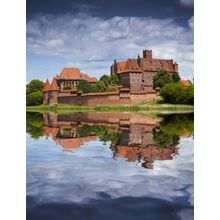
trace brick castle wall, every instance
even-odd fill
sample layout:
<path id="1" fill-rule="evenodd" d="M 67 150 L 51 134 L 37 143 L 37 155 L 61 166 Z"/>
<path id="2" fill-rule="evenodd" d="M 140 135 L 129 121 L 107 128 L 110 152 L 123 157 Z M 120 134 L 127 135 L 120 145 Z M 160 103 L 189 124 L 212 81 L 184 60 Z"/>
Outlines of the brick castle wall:
<path id="1" fill-rule="evenodd" d="M 122 93 L 113 92 L 111 93 L 91 93 L 79 95 L 71 95 L 71 94 L 63 96 L 59 93 L 58 99 L 58 103 L 66 104 L 79 105 L 86 105 L 90 106 L 103 105 L 129 105 L 140 104 L 148 102 L 159 98 L 160 97 L 156 94 L 136 93 L 133 94 L 127 93 L 122 94 Z"/>

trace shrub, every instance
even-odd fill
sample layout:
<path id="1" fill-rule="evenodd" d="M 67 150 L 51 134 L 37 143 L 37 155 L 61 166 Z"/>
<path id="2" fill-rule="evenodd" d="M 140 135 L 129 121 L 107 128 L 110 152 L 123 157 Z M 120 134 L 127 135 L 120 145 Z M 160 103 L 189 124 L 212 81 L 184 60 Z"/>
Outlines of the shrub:
<path id="1" fill-rule="evenodd" d="M 163 98 L 165 102 L 175 104 L 194 104 L 194 86 L 192 85 L 186 87 L 180 83 L 170 83 L 166 85 L 160 90 L 160 96 Z"/>

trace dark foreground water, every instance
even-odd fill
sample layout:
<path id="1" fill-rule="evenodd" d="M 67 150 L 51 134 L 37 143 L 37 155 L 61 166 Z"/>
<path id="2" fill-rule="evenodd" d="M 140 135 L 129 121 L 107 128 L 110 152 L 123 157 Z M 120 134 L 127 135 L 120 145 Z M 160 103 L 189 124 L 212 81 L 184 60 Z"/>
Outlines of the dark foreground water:
<path id="1" fill-rule="evenodd" d="M 27 220 L 34 220 L 80 220 L 89 219 L 102 220 L 107 219 L 162 220 L 182 219 L 189 220 L 193 218 L 193 115 L 171 115 L 158 118 L 136 113 L 79 113 L 64 115 L 27 113 Z"/>

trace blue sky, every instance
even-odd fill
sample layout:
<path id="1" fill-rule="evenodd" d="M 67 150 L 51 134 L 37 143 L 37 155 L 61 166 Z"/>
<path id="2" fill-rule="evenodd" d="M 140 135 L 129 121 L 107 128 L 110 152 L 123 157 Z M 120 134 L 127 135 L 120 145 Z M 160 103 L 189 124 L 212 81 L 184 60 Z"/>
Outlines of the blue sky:
<path id="1" fill-rule="evenodd" d="M 89 74 L 98 78 L 104 74 L 108 74 L 110 70 L 110 66 L 114 59 L 121 60 L 132 58 L 136 58 L 139 53 L 141 55 L 143 49 L 152 49 L 154 58 L 162 58 L 173 59 L 179 63 L 182 78 L 192 79 L 194 71 L 193 66 L 193 50 L 194 46 L 193 37 L 193 27 L 194 21 L 193 12 L 194 8 L 192 0 L 119 0 L 80 0 L 27 0 L 27 81 L 37 78 L 44 80 L 48 77 L 50 79 L 61 71 L 65 67 L 77 67 Z"/>

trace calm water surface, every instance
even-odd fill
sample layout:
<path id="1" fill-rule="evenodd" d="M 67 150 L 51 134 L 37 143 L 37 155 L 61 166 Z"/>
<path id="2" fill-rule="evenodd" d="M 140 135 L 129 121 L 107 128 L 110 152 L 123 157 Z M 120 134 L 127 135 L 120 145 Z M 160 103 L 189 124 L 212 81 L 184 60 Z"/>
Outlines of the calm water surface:
<path id="1" fill-rule="evenodd" d="M 155 117 L 137 113 L 78 113 L 63 115 L 32 113 L 27 113 L 27 220 L 82 220 L 86 219 L 97 220 L 111 219 L 164 220 L 181 219 L 188 220 L 193 219 L 193 174 L 193 115 L 171 115 Z"/>

